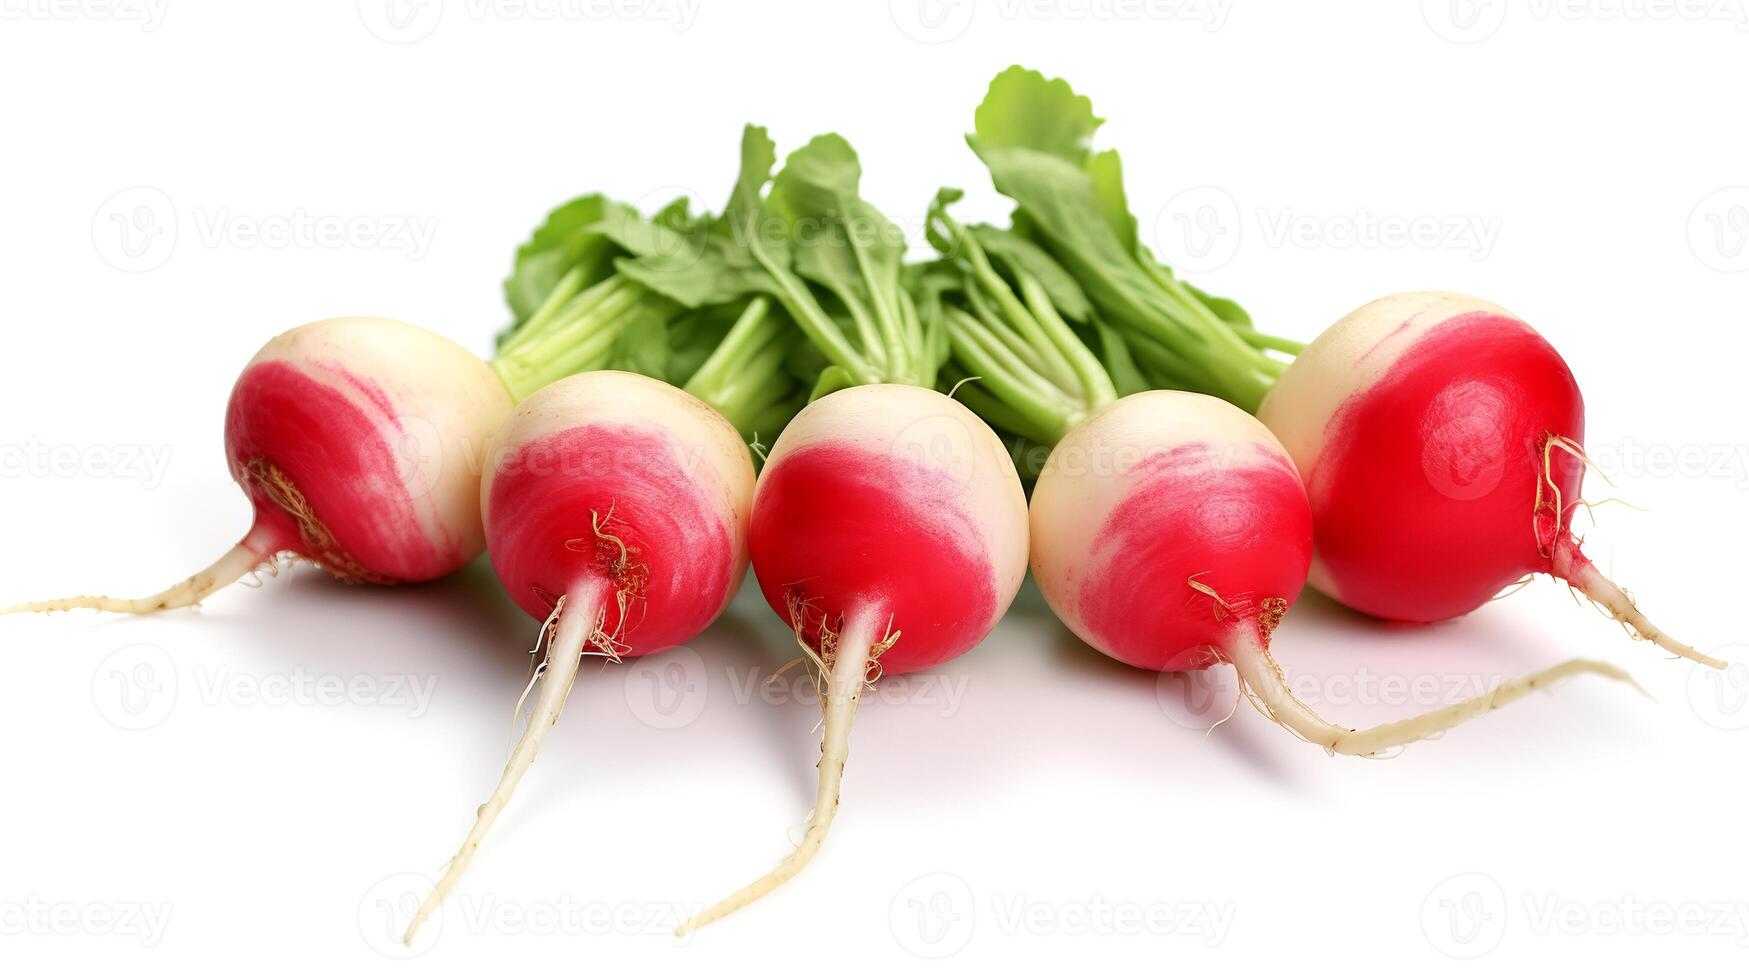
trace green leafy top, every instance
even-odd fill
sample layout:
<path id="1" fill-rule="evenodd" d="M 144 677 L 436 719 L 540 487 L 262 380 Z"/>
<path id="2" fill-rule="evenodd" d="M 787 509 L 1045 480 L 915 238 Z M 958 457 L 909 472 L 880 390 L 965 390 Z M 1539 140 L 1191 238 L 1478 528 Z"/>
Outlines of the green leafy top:
<path id="1" fill-rule="evenodd" d="M 1012 232 L 983 225 L 963 226 L 950 215 L 948 207 L 962 196 L 958 190 L 942 189 L 929 209 L 928 236 L 943 258 L 933 266 L 945 322 L 958 379 L 977 383 L 962 390 L 967 404 L 997 426 L 1044 445 L 1052 445 L 1089 414 L 1118 397 L 1113 378 L 1069 320 L 1091 329 L 1095 309 L 1078 284 L 1042 247 Z"/>
<path id="2" fill-rule="evenodd" d="M 683 198 L 665 207 L 654 221 L 644 219 L 633 207 L 596 193 L 574 199 L 553 210 L 517 251 L 512 272 L 503 283 L 507 301 L 518 323 L 532 316 L 567 275 L 576 275 L 584 288 L 611 276 L 617 259 L 625 255 L 672 253 L 683 248 L 687 203 Z"/>
<path id="3" fill-rule="evenodd" d="M 1139 344 L 1136 350 L 1158 365 L 1170 365 L 1169 382 L 1222 396 L 1248 409 L 1254 409 L 1283 366 L 1251 343 L 1227 319 L 1237 307 L 1216 313 L 1201 294 L 1177 279 L 1141 245 L 1123 187 L 1121 162 L 1115 151 L 1093 152 L 1089 143 L 1102 121 L 1093 114 L 1091 104 L 1062 81 L 1016 66 L 999 73 L 975 116 L 976 131 L 966 138 L 988 168 L 997 190 L 1017 202 L 1015 229 L 1048 250 L 1077 281 L 1103 319 Z"/>
<path id="4" fill-rule="evenodd" d="M 926 326 L 904 286 L 902 271 L 905 242 L 900 229 L 860 195 L 861 164 L 849 143 L 836 134 L 821 135 L 791 154 L 774 178 L 775 147 L 763 127 L 748 126 L 743 135 L 740 173 L 724 213 L 711 221 L 709 234 L 670 254 L 646 254 L 618 263 L 620 273 L 688 307 L 765 294 L 778 302 L 830 364 L 815 393 L 846 385 L 888 381 L 930 385 L 940 362 Z"/>
<path id="5" fill-rule="evenodd" d="M 923 324 L 900 278 L 906 243 L 900 229 L 860 195 L 861 166 L 853 147 L 838 134 L 824 134 L 792 153 L 773 181 L 758 235 L 752 240 L 755 253 L 777 284 L 777 295 L 814 342 L 845 375 L 841 380 L 856 383 L 894 382 L 932 386 L 936 367 Z M 787 254 L 795 274 L 822 289 L 841 314 L 836 316 L 782 269 L 780 256 Z"/>
<path id="6" fill-rule="evenodd" d="M 1054 156 L 1076 167 L 1082 167 L 1090 154 L 1091 139 L 1104 120 L 1094 115 L 1090 98 L 1075 93 L 1064 79 L 1046 79 L 1041 73 L 1014 65 L 998 74 L 990 85 L 986 97 L 973 114 L 977 139 L 988 145 L 1022 147 L 1035 152 Z"/>

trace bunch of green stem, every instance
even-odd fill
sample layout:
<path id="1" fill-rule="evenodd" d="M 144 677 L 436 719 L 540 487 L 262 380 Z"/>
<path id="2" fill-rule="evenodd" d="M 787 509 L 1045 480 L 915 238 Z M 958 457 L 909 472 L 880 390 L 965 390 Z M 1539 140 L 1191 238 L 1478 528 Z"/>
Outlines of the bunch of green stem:
<path id="1" fill-rule="evenodd" d="M 788 361 L 803 338 L 792 323 L 762 295 L 748 300 L 729 328 L 685 382 L 684 389 L 720 412 L 750 444 L 769 443 L 805 403 L 806 395 L 788 368 Z M 675 326 L 677 334 L 686 328 L 684 322 Z M 676 346 L 691 346 L 684 338 Z M 701 315 L 710 315 L 715 311 L 701 311 Z"/>
<path id="2" fill-rule="evenodd" d="M 977 379 L 957 393 L 970 408 L 998 427 L 1045 445 L 1052 445 L 1088 415 L 1118 398 L 1108 371 L 1060 313 L 1042 282 L 1017 263 L 1005 263 L 1006 278 L 996 267 L 975 234 L 941 211 L 934 216 L 944 249 L 962 276 L 955 296 L 943 305 L 943 314 L 955 364 L 962 377 Z"/>
<path id="3" fill-rule="evenodd" d="M 1148 289 L 1127 291 L 1131 300 L 1121 307 L 1100 303 L 1104 291 L 1097 287 L 1102 270 L 1084 266 L 1077 269 L 1074 253 L 1053 251 L 1085 286 L 1108 323 L 1118 328 L 1138 364 L 1153 386 L 1203 392 L 1222 398 L 1253 413 L 1286 367 L 1286 362 L 1270 355 L 1264 346 L 1251 342 L 1245 334 L 1261 338 L 1261 334 L 1225 321 L 1208 306 L 1203 296 L 1160 264 L 1144 258 L 1136 264 L 1146 273 Z"/>
<path id="4" fill-rule="evenodd" d="M 1114 319 L 1138 367 L 1153 387 L 1197 391 L 1225 399 L 1253 413 L 1284 370 L 1289 362 L 1270 353 L 1296 355 L 1305 347 L 1302 343 L 1256 331 L 1236 304 L 1208 297 L 1144 253 L 1139 264 L 1159 290 L 1156 302 L 1140 309 L 1155 316 L 1129 316 Z M 1225 318 L 1215 310 L 1217 304 L 1230 310 Z"/>
<path id="5" fill-rule="evenodd" d="M 882 287 L 866 263 L 858 263 L 866 293 L 862 295 L 846 291 L 834 294 L 849 325 L 827 311 L 806 280 L 755 236 L 749 243 L 751 253 L 773 282 L 770 291 L 809 341 L 830 363 L 813 391 L 814 398 L 841 388 L 864 384 L 905 383 L 928 387 L 934 384 L 937 366 L 927 353 L 929 346 L 923 322 L 911 297 L 905 291 Z M 851 238 L 849 248 L 857 254 L 856 242 Z"/>
<path id="6" fill-rule="evenodd" d="M 505 339 L 491 365 L 517 402 L 552 382 L 579 372 L 609 368 L 616 344 L 624 332 L 638 322 L 661 324 L 678 306 L 622 275 L 613 274 L 589 284 L 582 269 L 572 269 L 556 284 L 538 309 Z"/>

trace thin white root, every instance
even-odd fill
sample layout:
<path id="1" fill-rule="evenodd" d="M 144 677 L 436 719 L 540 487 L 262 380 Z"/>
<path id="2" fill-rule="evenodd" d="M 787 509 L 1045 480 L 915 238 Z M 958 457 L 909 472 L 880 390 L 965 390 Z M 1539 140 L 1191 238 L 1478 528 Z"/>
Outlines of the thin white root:
<path id="1" fill-rule="evenodd" d="M 1594 674 L 1627 683 L 1646 694 L 1625 670 L 1598 660 L 1575 659 L 1502 684 L 1481 695 L 1419 715 L 1358 731 L 1336 726 L 1324 720 L 1296 698 L 1288 688 L 1276 661 L 1262 644 L 1249 638 L 1233 643 L 1224 653 L 1237 669 L 1243 685 L 1263 713 L 1278 724 L 1335 754 L 1371 757 L 1387 750 L 1435 737 L 1460 724 L 1504 706 L 1566 678 L 1582 674 Z"/>
<path id="2" fill-rule="evenodd" d="M 850 733 L 866 680 L 872 649 L 876 646 L 880 617 L 863 613 L 848 620 L 844 633 L 836 638 L 835 653 L 827 678 L 822 704 L 824 728 L 816 805 L 800 844 L 770 872 L 679 926 L 674 933 L 681 936 L 718 920 L 757 901 L 800 872 L 820 850 L 838 808 L 840 787 L 848 755 Z"/>
<path id="3" fill-rule="evenodd" d="M 575 588 L 559 601 L 564 605 L 552 633 L 539 694 L 523 734 L 513 750 L 496 787 L 488 800 L 479 807 L 474 825 L 430 895 L 422 903 L 404 934 L 403 942 L 409 945 L 420 927 L 453 890 L 493 824 L 505 808 L 520 781 L 533 764 L 549 732 L 555 727 L 580 669 L 585 644 L 597 634 L 601 612 L 610 588 L 605 581 Z"/>
<path id="4" fill-rule="evenodd" d="M 23 603 L 0 609 L 0 615 L 24 612 L 54 612 L 81 609 L 140 615 L 193 606 L 220 589 L 238 581 L 272 557 L 272 551 L 252 541 L 253 533 L 227 552 L 210 566 L 174 586 L 154 595 L 136 599 L 121 599 L 98 595 L 81 595 L 52 600 Z"/>
<path id="5" fill-rule="evenodd" d="M 1636 635 L 1675 655 L 1721 670 L 1730 666 L 1727 662 L 1703 653 L 1671 637 L 1654 626 L 1639 610 L 1631 598 L 1592 564 L 1586 563 L 1576 571 L 1562 567 L 1566 562 L 1557 562 L 1555 573 L 1630 629 Z"/>

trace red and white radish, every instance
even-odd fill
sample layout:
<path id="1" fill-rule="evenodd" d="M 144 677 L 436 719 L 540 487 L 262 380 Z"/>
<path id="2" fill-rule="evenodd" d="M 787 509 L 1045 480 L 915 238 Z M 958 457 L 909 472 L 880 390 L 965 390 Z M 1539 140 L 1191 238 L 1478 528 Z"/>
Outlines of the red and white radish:
<path id="1" fill-rule="evenodd" d="M 1277 722 L 1335 753 L 1368 755 L 1431 736 L 1568 675 L 1587 672 L 1627 679 L 1616 667 L 1594 661 L 1575 661 L 1514 681 L 1469 701 L 1360 732 L 1329 723 L 1293 696 L 1269 650 L 1272 634 L 1303 588 L 1312 558 L 1314 517 L 1295 466 L 1274 436 L 1258 420 L 1217 398 L 1185 392 L 1149 391 L 1122 398 L 1079 425 L 1055 446 L 1034 489 L 1030 511 L 1032 570 L 1040 591 L 1065 624 L 1089 644 L 1121 662 L 1156 671 L 1190 671 L 1231 662 L 1256 705 Z"/>
<path id="2" fill-rule="evenodd" d="M 1674 654 L 1719 668 L 1725 664 L 1669 637 L 1650 623 L 1626 594 L 1587 560 L 1571 527 L 1584 473 L 1582 397 L 1570 369 L 1551 345 L 1518 317 L 1486 301 L 1454 293 L 1422 292 L 1385 297 L 1350 313 L 1303 350 L 1262 404 L 1258 415 L 1277 435 L 1304 476 L 1317 535 L 1310 580 L 1317 589 L 1362 612 L 1389 619 L 1431 623 L 1471 612 L 1517 581 L 1541 572 L 1566 581 L 1641 636 Z"/>
<path id="3" fill-rule="evenodd" d="M 539 686 L 531 716 L 490 799 L 481 807 L 464 843 L 406 931 L 407 941 L 454 887 L 556 723 L 586 654 L 614 659 L 656 653 L 693 638 L 726 608 L 744 577 L 748 561 L 747 530 L 755 477 L 750 452 L 731 425 L 705 403 L 661 381 L 623 372 L 599 371 L 569 377 L 543 388 L 518 406 L 492 441 L 491 464 L 482 487 L 487 548 L 495 570 L 514 601 L 542 625 L 546 654 L 535 675 Z"/>
<path id="4" fill-rule="evenodd" d="M 207 569 L 158 594 L 138 599 L 83 596 L 17 605 L 0 612 L 53 611 L 81 608 L 141 614 L 193 605 L 285 552 L 311 560 L 345 581 L 383 584 L 431 580 L 457 570 L 484 547 L 479 508 L 480 469 L 488 439 L 511 408 L 509 392 L 484 362 L 448 339 L 396 320 L 347 317 L 306 324 L 271 339 L 245 367 L 230 395 L 224 430 L 230 472 L 254 503 L 254 523 L 241 542 Z"/>
<path id="5" fill-rule="evenodd" d="M 774 870 L 681 926 L 688 932 L 745 907 L 797 874 L 818 853 L 836 813 L 852 725 L 863 690 L 883 677 L 932 667 L 968 651 L 986 636 L 1011 603 L 1026 572 L 1026 503 L 1014 465 L 996 435 L 967 408 L 938 392 L 915 386 L 881 384 L 845 388 L 805 407 L 779 436 L 762 470 L 754 499 L 750 543 L 754 571 L 767 602 L 788 623 L 822 676 L 823 739 L 816 804 L 802 841 Z"/>

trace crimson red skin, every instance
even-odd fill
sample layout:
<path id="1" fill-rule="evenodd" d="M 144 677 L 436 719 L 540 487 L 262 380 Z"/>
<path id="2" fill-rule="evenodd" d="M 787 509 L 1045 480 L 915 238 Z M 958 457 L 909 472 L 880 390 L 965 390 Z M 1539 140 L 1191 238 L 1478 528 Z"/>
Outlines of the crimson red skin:
<path id="1" fill-rule="evenodd" d="M 1579 443 L 1583 437 L 1583 400 L 1570 369 L 1550 344 L 1521 321 L 1489 312 L 1471 312 L 1448 318 L 1412 345 L 1374 385 L 1349 397 L 1332 420 L 1323 449 L 1307 474 L 1319 559 L 1343 603 L 1377 617 L 1414 622 L 1435 622 L 1468 613 L 1532 572 L 1553 573 L 1555 557 L 1564 559 L 1568 573 L 1585 562 L 1566 528 L 1579 496 L 1583 465 L 1565 452 L 1551 452 L 1549 470 L 1564 505 L 1557 525 L 1550 491 L 1533 524 L 1544 467 L 1544 444 L 1551 434 Z"/>
<path id="2" fill-rule="evenodd" d="M 963 653 L 980 642 L 994 624 L 997 603 L 992 565 L 977 525 L 961 511 L 951 475 L 892 455 L 877 454 L 846 443 L 826 442 L 802 448 L 779 459 L 763 475 L 751 519 L 749 543 L 753 567 L 766 602 L 811 645 L 817 645 L 822 620 L 841 631 L 845 615 L 874 609 L 903 636 L 880 657 L 882 675 L 895 675 L 933 667 Z M 808 604 L 799 628 L 790 611 L 791 597 Z"/>
<path id="3" fill-rule="evenodd" d="M 616 651 L 623 657 L 658 653 L 697 636 L 723 609 L 731 597 L 738 572 L 729 530 L 717 508 L 676 461 L 676 454 L 665 433 L 639 431 L 618 423 L 573 427 L 548 434 L 516 448 L 498 465 L 486 506 L 487 548 L 496 573 L 514 600 L 529 616 L 545 621 L 558 598 L 590 579 L 605 579 L 627 596 L 625 605 L 609 600 L 602 629 L 630 648 Z M 603 517 L 602 531 L 625 543 L 630 565 L 621 565 L 619 545 L 596 536 L 592 514 Z"/>
<path id="4" fill-rule="evenodd" d="M 1207 458 L 1213 450 L 1205 444 L 1191 443 L 1146 457 L 1135 469 L 1140 482 L 1109 514 L 1090 553 L 1077 601 L 1078 614 L 1095 647 L 1122 662 L 1153 671 L 1186 671 L 1212 666 L 1237 630 L 1250 630 L 1267 646 L 1268 630 L 1261 626 L 1263 600 L 1279 597 L 1290 606 L 1303 589 L 1313 550 L 1312 513 L 1299 477 L 1285 457 L 1267 458 L 1242 466 L 1223 466 Z M 1214 591 L 1222 602 L 1185 584 L 1192 579 Z"/>
<path id="5" fill-rule="evenodd" d="M 251 460 L 265 460 L 286 476 L 333 538 L 335 550 L 375 580 L 413 582 L 435 579 L 456 570 L 471 557 L 465 544 L 446 533 L 436 542 L 422 521 L 397 469 L 395 448 L 386 441 L 383 426 L 399 431 L 388 396 L 372 382 L 326 364 L 357 389 L 353 396 L 320 382 L 285 361 L 266 361 L 249 366 L 236 381 L 228 404 L 225 429 L 230 472 L 249 495 L 256 510 L 256 529 L 250 537 L 270 551 L 293 551 L 320 561 L 325 557 L 305 539 L 296 521 L 246 472 Z M 374 418 L 359 407 L 359 396 L 384 411 Z"/>

